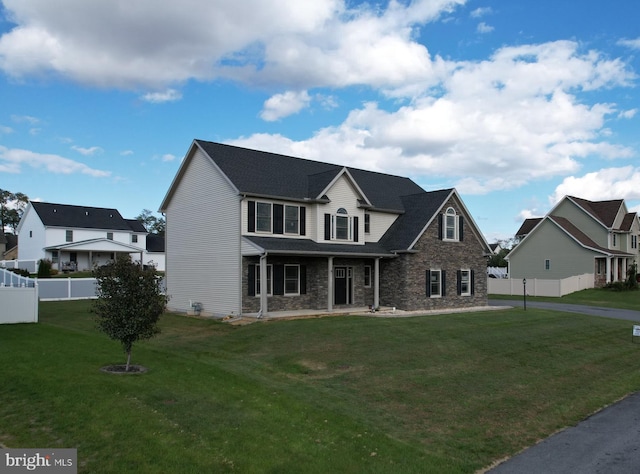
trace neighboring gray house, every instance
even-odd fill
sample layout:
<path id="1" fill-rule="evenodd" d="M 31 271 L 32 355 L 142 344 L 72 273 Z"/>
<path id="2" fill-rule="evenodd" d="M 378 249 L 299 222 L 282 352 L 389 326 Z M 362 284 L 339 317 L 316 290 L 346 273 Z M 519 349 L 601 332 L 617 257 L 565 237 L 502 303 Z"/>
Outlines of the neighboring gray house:
<path id="1" fill-rule="evenodd" d="M 526 219 L 516 234 L 521 241 L 507 256 L 510 277 L 518 279 L 524 278 L 559 279 L 593 273 L 595 286 L 600 287 L 610 282 L 625 280 L 628 267 L 639 260 L 638 239 L 640 232 L 640 223 L 637 213 L 628 211 L 624 200 L 591 201 L 571 196 L 565 196 L 544 218 Z"/>
<path id="2" fill-rule="evenodd" d="M 427 192 L 408 178 L 209 142 L 196 140 L 189 149 L 160 208 L 166 217 L 166 280 L 170 310 L 188 312 L 199 303 L 204 314 L 218 316 L 245 314 L 260 314 L 288 310 L 330 310 L 384 306 L 413 310 L 479 306 L 487 304 L 486 259 L 491 250 L 455 189 Z"/>
<path id="3" fill-rule="evenodd" d="M 61 271 L 90 270 L 95 265 L 101 265 L 113 260 L 118 253 L 131 254 L 135 260 L 141 260 L 145 263 L 147 231 L 141 223 L 134 219 L 124 219 L 116 209 L 90 207 L 30 201 L 17 228 L 18 238 L 18 260 L 33 260 L 48 259 L 52 261 L 53 268 Z"/>

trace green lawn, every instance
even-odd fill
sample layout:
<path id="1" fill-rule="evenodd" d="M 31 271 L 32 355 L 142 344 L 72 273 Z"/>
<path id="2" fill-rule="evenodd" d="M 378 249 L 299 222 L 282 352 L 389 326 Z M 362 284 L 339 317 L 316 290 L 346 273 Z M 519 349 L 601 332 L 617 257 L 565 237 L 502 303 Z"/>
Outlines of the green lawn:
<path id="1" fill-rule="evenodd" d="M 640 388 L 639 345 L 632 342 L 630 322 L 533 309 L 513 309 L 395 319 L 344 317 L 266 322 L 234 327 L 219 322 L 166 314 L 162 319 L 162 332 L 156 339 L 134 346 L 132 362 L 150 367 L 145 375 L 108 375 L 97 370 L 103 365 L 125 362 L 120 346 L 95 330 L 87 302 L 51 302 L 40 304 L 40 325 L 0 325 L 2 380 L 0 387 L 0 442 L 9 447 L 77 448 L 81 472 L 199 473 L 204 472 L 272 472 L 471 473 L 517 451 Z"/>
<path id="2" fill-rule="evenodd" d="M 527 296 L 527 301 L 543 301 L 572 304 L 583 304 L 591 306 L 608 307 L 636 310 L 640 311 L 640 290 L 626 291 L 616 291 L 609 289 L 597 288 L 599 289 L 589 289 L 576 292 L 560 297 L 535 297 Z M 514 300 L 522 300 L 522 295 L 490 295 L 490 299 Z"/>

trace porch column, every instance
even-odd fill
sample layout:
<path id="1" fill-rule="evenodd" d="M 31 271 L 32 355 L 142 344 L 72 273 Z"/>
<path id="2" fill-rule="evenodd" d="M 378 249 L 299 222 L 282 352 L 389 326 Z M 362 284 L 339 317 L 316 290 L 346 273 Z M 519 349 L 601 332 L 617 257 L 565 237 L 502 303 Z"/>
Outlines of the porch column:
<path id="1" fill-rule="evenodd" d="M 379 307 L 379 264 L 380 258 L 376 258 L 374 262 L 374 299 L 373 301 L 374 309 Z"/>
<path id="2" fill-rule="evenodd" d="M 327 310 L 332 312 L 333 308 L 334 285 L 333 274 L 333 257 L 328 257 L 327 276 Z"/>
<path id="3" fill-rule="evenodd" d="M 260 307 L 260 312 L 262 316 L 267 315 L 268 311 L 268 304 L 267 271 L 267 254 L 260 256 Z"/>
<path id="4" fill-rule="evenodd" d="M 611 278 L 612 269 L 611 268 L 611 261 L 612 257 L 607 257 L 606 260 L 606 283 L 611 283 L 612 279 Z"/>
<path id="5" fill-rule="evenodd" d="M 618 281 L 618 270 L 619 264 L 618 260 L 620 259 L 614 257 L 613 262 L 613 276 L 612 281 Z"/>

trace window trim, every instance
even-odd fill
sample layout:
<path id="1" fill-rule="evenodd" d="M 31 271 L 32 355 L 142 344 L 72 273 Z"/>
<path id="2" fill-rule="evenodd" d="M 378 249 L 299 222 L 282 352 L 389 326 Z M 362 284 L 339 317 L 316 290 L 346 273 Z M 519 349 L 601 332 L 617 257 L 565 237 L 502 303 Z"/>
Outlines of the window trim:
<path id="1" fill-rule="evenodd" d="M 364 287 L 367 288 L 371 288 L 372 286 L 373 274 L 373 269 L 371 265 L 365 265 L 364 268 Z"/>
<path id="2" fill-rule="evenodd" d="M 260 263 L 256 264 L 252 264 L 255 266 L 254 275 L 254 296 L 259 297 L 261 296 L 260 287 Z M 267 296 L 273 296 L 273 264 L 267 264 Z"/>
<path id="3" fill-rule="evenodd" d="M 459 217 L 457 213 L 453 207 L 448 207 L 444 214 L 444 225 L 443 240 L 448 241 L 459 241 Z M 453 231 L 453 238 L 448 236 L 450 227 Z M 449 224 L 450 217 L 452 220 L 452 225 Z"/>
<path id="4" fill-rule="evenodd" d="M 429 285 L 430 291 L 430 298 L 442 298 L 442 269 L 430 269 L 429 273 L 430 277 Z M 434 293 L 433 289 L 434 289 L 433 285 L 434 283 L 433 279 L 434 275 L 438 275 L 437 282 L 437 293 Z"/>
<path id="5" fill-rule="evenodd" d="M 273 204 L 269 202 L 263 201 L 255 201 L 255 233 L 273 233 Z M 261 230 L 258 226 L 259 218 L 266 218 L 266 216 L 261 216 L 258 209 L 262 206 L 268 206 L 269 210 L 269 216 L 268 214 L 269 224 L 269 230 Z"/>
<path id="6" fill-rule="evenodd" d="M 546 271 L 550 270 L 551 262 L 551 260 L 549 259 L 545 259 L 544 262 L 544 267 L 545 271 Z"/>
<path id="7" fill-rule="evenodd" d="M 283 290 L 285 296 L 296 296 L 300 295 L 300 264 L 285 264 L 283 273 L 284 281 L 284 286 Z M 287 281 L 293 281 L 293 279 L 287 277 L 287 270 L 291 268 L 296 268 L 296 292 L 292 292 L 288 291 L 287 286 Z"/>
<path id="8" fill-rule="evenodd" d="M 370 234 L 371 232 L 371 214 L 369 213 L 365 213 L 364 216 L 364 230 L 365 234 Z"/>
<path id="9" fill-rule="evenodd" d="M 285 204 L 283 211 L 283 234 L 290 235 L 300 235 L 300 206 L 296 205 Z M 288 231 L 287 227 L 287 223 L 289 219 L 287 217 L 287 208 L 296 209 L 296 216 L 295 220 L 296 226 L 296 231 Z"/>
<path id="10" fill-rule="evenodd" d="M 460 289 L 460 296 L 472 296 L 472 287 L 471 289 L 472 281 L 472 271 L 467 268 L 465 269 L 460 269 L 460 283 L 459 281 Z M 463 277 L 466 273 L 467 277 L 466 281 L 467 287 L 467 291 L 463 291 L 463 281 L 464 281 Z"/>
<path id="11" fill-rule="evenodd" d="M 66 230 L 65 233 L 65 242 L 73 242 L 73 230 Z"/>

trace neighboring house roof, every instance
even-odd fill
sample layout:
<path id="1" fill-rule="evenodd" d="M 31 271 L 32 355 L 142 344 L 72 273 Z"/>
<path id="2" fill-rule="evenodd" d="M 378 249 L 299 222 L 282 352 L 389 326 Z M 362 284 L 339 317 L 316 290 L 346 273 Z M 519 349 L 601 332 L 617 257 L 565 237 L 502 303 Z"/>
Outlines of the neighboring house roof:
<path id="1" fill-rule="evenodd" d="M 58 227 L 131 231 L 138 232 L 140 231 L 133 229 L 130 221 L 123 218 L 117 209 L 101 208 L 39 202 L 31 201 L 31 204 L 42 222 L 46 227 Z"/>
<path id="2" fill-rule="evenodd" d="M 544 218 L 527 218 L 523 223 L 516 233 L 516 237 L 521 237 L 525 236 L 531 232 Z"/>
<path id="3" fill-rule="evenodd" d="M 128 224 L 131 230 L 136 233 L 147 233 L 147 231 L 143 224 L 139 220 L 135 219 L 125 219 L 125 220 Z"/>
<path id="4" fill-rule="evenodd" d="M 608 249 L 599 245 L 588 236 L 585 234 L 566 218 L 558 216 L 548 216 L 549 220 L 553 222 L 561 228 L 583 247 L 610 255 L 623 255 L 627 256 L 631 254 L 615 250 Z"/>
<path id="5" fill-rule="evenodd" d="M 149 252 L 156 252 L 160 253 L 165 252 L 165 239 L 164 235 L 149 233 L 146 238 L 146 250 Z"/>
<path id="6" fill-rule="evenodd" d="M 624 200 L 620 199 L 615 200 L 597 201 L 592 201 L 572 196 L 567 196 L 567 198 L 575 202 L 579 206 L 581 207 L 599 221 L 606 227 L 610 229 L 612 228 L 621 206 L 624 204 Z"/>
<path id="7" fill-rule="evenodd" d="M 322 198 L 321 194 L 345 167 L 374 209 L 403 212 L 401 196 L 425 191 L 409 178 L 390 175 L 305 159 L 199 140 L 194 143 L 201 148 L 216 164 L 241 194 L 302 200 L 314 200 Z"/>
<path id="8" fill-rule="evenodd" d="M 628 231 L 627 232 L 632 230 L 633 223 L 636 218 L 637 220 L 637 213 L 633 212 L 631 213 L 627 213 L 623 219 L 622 224 L 621 222 L 620 230 L 624 231 Z"/>
<path id="9" fill-rule="evenodd" d="M 14 248 L 18 245 L 18 236 L 14 234 L 5 234 L 6 244 L 6 251 L 10 250 Z"/>

